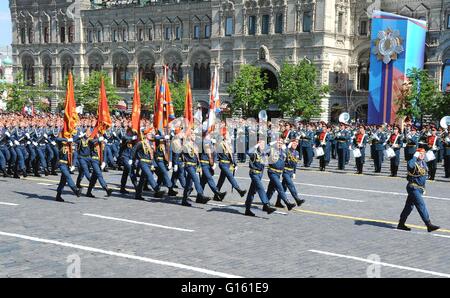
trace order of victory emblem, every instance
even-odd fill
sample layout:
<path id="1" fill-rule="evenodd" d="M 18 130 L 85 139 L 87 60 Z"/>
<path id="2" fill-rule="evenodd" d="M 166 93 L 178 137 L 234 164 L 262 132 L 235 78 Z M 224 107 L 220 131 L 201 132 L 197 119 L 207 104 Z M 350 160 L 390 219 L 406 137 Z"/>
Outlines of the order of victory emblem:
<path id="1" fill-rule="evenodd" d="M 394 31 L 388 28 L 384 31 L 379 31 L 377 35 L 377 39 L 375 41 L 374 53 L 377 57 L 378 60 L 382 60 L 386 65 L 392 60 L 396 60 L 398 55 L 405 50 L 402 45 L 403 41 L 398 30 L 394 30 Z"/>

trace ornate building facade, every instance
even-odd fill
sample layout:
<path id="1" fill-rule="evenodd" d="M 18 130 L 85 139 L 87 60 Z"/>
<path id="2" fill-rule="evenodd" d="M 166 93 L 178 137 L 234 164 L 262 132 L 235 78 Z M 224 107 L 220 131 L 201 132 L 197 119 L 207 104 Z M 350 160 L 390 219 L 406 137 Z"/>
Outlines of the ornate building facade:
<path id="1" fill-rule="evenodd" d="M 190 75 L 195 100 L 207 105 L 211 70 L 217 65 L 220 72 L 222 101 L 232 102 L 226 93 L 226 87 L 238 73 L 241 65 L 252 64 L 261 67 L 270 80 L 266 87 L 277 88 L 280 68 L 284 62 L 293 63 L 306 58 L 316 65 L 320 74 L 319 83 L 328 84 L 334 89 L 329 96 L 322 101 L 324 112 L 320 117 L 325 120 L 335 120 L 340 112 L 349 111 L 353 118 L 364 120 L 367 114 L 370 43 L 370 10 L 377 9 L 426 20 L 428 25 L 425 66 L 441 86 L 445 85 L 446 73 L 450 73 L 450 2 L 445 0 L 235 0 L 9 0 L 12 18 L 14 73 L 23 72 L 25 80 L 30 84 L 44 83 L 56 90 L 60 88 L 69 70 L 82 80 L 93 70 L 105 70 L 128 102 L 132 97 L 132 81 L 134 76 L 151 81 L 162 71 L 162 65 L 169 65 L 171 80 L 182 80 L 186 73 Z"/>

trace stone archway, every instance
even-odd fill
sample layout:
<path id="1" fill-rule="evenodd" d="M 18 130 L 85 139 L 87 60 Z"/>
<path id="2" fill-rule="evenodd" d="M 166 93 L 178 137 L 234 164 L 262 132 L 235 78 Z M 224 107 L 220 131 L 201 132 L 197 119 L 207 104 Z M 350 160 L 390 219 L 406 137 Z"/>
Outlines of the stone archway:
<path id="1" fill-rule="evenodd" d="M 265 89 L 275 90 L 278 89 L 278 80 L 276 75 L 270 70 L 266 68 L 262 68 L 261 71 L 261 75 L 262 77 L 265 76 L 267 77 L 267 81 L 264 86 L 264 90 Z"/>

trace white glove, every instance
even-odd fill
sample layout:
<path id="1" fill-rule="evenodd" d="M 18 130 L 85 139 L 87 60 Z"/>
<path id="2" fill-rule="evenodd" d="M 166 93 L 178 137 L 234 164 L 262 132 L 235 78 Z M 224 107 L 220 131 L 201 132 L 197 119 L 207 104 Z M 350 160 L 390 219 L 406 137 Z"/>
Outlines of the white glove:
<path id="1" fill-rule="evenodd" d="M 292 147 L 292 143 L 289 143 L 287 147 L 287 148 L 291 148 Z"/>
<path id="2" fill-rule="evenodd" d="M 168 166 L 168 170 L 171 170 L 172 168 L 172 162 L 169 162 Z"/>
<path id="3" fill-rule="evenodd" d="M 168 135 L 164 136 L 165 141 L 166 140 L 169 140 L 170 139 L 170 135 Z"/>
<path id="4" fill-rule="evenodd" d="M 71 172 L 75 171 L 75 166 L 71 166 L 70 169 Z"/>
<path id="5" fill-rule="evenodd" d="M 295 172 L 292 177 L 292 179 L 294 179 L 295 181 L 296 176 Z"/>
<path id="6" fill-rule="evenodd" d="M 420 152 L 416 152 L 413 156 L 417 158 L 420 156 Z"/>
<path id="7" fill-rule="evenodd" d="M 237 165 L 234 167 L 234 171 L 237 171 L 238 167 Z"/>
<path id="8" fill-rule="evenodd" d="M 106 166 L 106 163 L 104 162 L 102 162 L 101 167 L 101 168 L 103 171 Z"/>
<path id="9" fill-rule="evenodd" d="M 215 162 L 212 167 L 213 170 L 215 170 L 217 165 L 216 164 Z"/>
<path id="10" fill-rule="evenodd" d="M 177 164 L 173 167 L 173 171 L 176 172 L 178 171 L 178 165 Z"/>
<path id="11" fill-rule="evenodd" d="M 52 141 L 51 143 L 52 145 L 56 145 L 56 142 Z"/>
<path id="12" fill-rule="evenodd" d="M 211 139 L 211 143 L 214 144 L 216 144 L 216 140 L 215 139 Z"/>
<path id="13" fill-rule="evenodd" d="M 129 160 L 128 163 L 130 166 L 132 165 L 133 161 L 131 160 Z"/>
<path id="14" fill-rule="evenodd" d="M 104 137 L 102 136 L 101 135 L 98 139 L 99 142 L 103 142 L 104 141 Z"/>
<path id="15" fill-rule="evenodd" d="M 117 136 L 117 134 L 115 132 L 111 133 L 115 136 Z"/>
<path id="16" fill-rule="evenodd" d="M 27 133 L 24 135 L 28 138 L 30 138 L 30 137 L 29 133 Z"/>
<path id="17" fill-rule="evenodd" d="M 135 163 L 136 168 L 139 164 L 139 160 L 136 159 L 135 162 Z"/>
<path id="18" fill-rule="evenodd" d="M 69 142 L 73 142 L 73 138 L 68 138 L 67 141 Z"/>
<path id="19" fill-rule="evenodd" d="M 84 137 L 85 135 L 84 131 L 83 133 L 82 131 L 79 135 L 80 137 Z"/>
<path id="20" fill-rule="evenodd" d="M 104 139 L 104 143 L 107 144 L 108 144 L 108 140 L 106 139 Z"/>
<path id="21" fill-rule="evenodd" d="M 286 148 L 286 147 L 283 143 L 282 150 L 285 150 Z"/>
<path id="22" fill-rule="evenodd" d="M 133 140 L 137 140 L 137 136 L 133 136 L 132 139 Z"/>
<path id="23" fill-rule="evenodd" d="M 29 141 L 27 141 L 27 145 L 30 145 L 32 143 Z"/>
<path id="24" fill-rule="evenodd" d="M 16 140 L 14 140 L 14 144 L 16 145 L 20 145 L 20 143 Z"/>
<path id="25" fill-rule="evenodd" d="M 10 141 L 9 144 L 11 146 L 13 146 L 13 142 Z"/>
<path id="26" fill-rule="evenodd" d="M 45 132 L 44 134 L 44 138 L 46 138 L 47 140 L 48 136 Z"/>
<path id="27" fill-rule="evenodd" d="M 153 165 L 150 167 L 151 171 L 155 171 L 155 167 Z"/>
<path id="28" fill-rule="evenodd" d="M 276 144 L 277 142 L 278 141 L 273 141 L 268 145 L 272 146 Z"/>
<path id="29" fill-rule="evenodd" d="M 34 147 L 35 146 L 38 146 L 38 143 L 37 142 L 33 142 Z"/>
<path id="30" fill-rule="evenodd" d="M 6 130 L 5 135 L 7 135 L 9 138 L 11 136 L 8 130 L 7 132 Z"/>

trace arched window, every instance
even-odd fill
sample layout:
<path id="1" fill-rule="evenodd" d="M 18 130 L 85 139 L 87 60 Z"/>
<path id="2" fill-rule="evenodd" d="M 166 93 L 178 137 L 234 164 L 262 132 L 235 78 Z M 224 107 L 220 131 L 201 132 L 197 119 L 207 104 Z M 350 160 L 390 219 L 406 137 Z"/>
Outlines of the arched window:
<path id="1" fill-rule="evenodd" d="M 61 70 L 63 82 L 65 82 L 67 78 L 69 71 L 72 72 L 73 72 L 74 60 L 71 56 L 67 54 L 61 58 Z"/>
<path id="2" fill-rule="evenodd" d="M 34 63 L 34 59 L 33 57 L 29 55 L 25 55 L 22 59 L 22 67 L 23 71 L 24 81 L 26 85 L 34 85 L 35 83 Z"/>
<path id="3" fill-rule="evenodd" d="M 113 68 L 114 80 L 116 87 L 123 88 L 128 88 L 129 85 L 130 75 L 128 71 L 128 66 L 129 62 L 128 58 L 125 54 L 121 53 L 119 53 L 113 57 Z"/>
<path id="4" fill-rule="evenodd" d="M 209 89 L 210 85 L 211 78 L 210 65 L 210 58 L 209 54 L 203 51 L 201 51 L 194 54 L 191 61 L 191 68 L 193 65 L 193 89 Z"/>
<path id="5" fill-rule="evenodd" d="M 369 90 L 369 66 L 370 68 L 369 59 L 369 51 L 367 51 L 362 54 L 361 55 L 358 60 L 358 90 Z"/>
<path id="6" fill-rule="evenodd" d="M 90 74 L 95 71 L 101 71 L 103 67 L 104 61 L 102 57 L 99 53 L 93 53 L 95 54 L 91 54 L 88 59 L 89 67 L 89 74 Z"/>
<path id="7" fill-rule="evenodd" d="M 44 56 L 42 60 L 43 70 L 43 77 L 44 83 L 45 85 L 50 87 L 52 84 L 52 68 L 51 70 L 52 61 L 50 56 Z"/>

